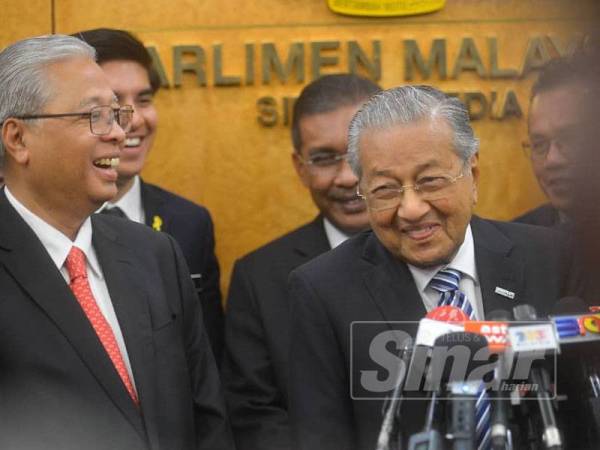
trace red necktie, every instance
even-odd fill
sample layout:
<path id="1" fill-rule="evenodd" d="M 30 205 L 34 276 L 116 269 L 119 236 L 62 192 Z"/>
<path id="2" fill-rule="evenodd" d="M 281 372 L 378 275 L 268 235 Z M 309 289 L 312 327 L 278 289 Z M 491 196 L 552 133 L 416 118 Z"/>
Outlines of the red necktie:
<path id="1" fill-rule="evenodd" d="M 91 324 L 125 386 L 129 394 L 136 405 L 139 403 L 137 395 L 131 381 L 118 346 L 112 329 L 96 303 L 89 284 L 86 267 L 85 255 L 81 249 L 73 246 L 68 254 L 65 265 L 70 277 L 70 287 Z"/>

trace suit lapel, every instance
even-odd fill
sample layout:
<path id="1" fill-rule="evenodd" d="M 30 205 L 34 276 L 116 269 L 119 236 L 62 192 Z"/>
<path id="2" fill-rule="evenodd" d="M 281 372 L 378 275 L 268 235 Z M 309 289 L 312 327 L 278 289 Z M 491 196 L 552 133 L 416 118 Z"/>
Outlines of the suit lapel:
<path id="1" fill-rule="evenodd" d="M 331 249 L 325 230 L 323 222 L 323 217 L 319 214 L 311 223 L 306 226 L 301 235 L 299 235 L 297 240 L 293 245 L 294 253 L 300 256 L 304 261 L 308 261 L 323 253 L 327 252 Z"/>
<path id="2" fill-rule="evenodd" d="M 139 413 L 130 398 L 121 380 L 92 327 L 64 279 L 36 235 L 8 202 L 3 192 L 0 197 L 0 261 L 16 281 L 48 316 L 65 337 L 104 390 L 134 427 L 145 438 Z"/>
<path id="3" fill-rule="evenodd" d="M 480 284 L 485 314 L 488 315 L 491 311 L 498 310 L 511 311 L 513 307 L 522 302 L 524 278 L 524 264 L 511 256 L 512 242 L 489 223 L 474 216 L 471 222 L 474 241 L 476 265 Z M 514 298 L 508 298 L 514 294 Z"/>
<path id="4" fill-rule="evenodd" d="M 158 446 L 158 438 L 156 429 L 148 419 L 157 415 L 157 408 L 155 395 L 156 387 L 154 376 L 156 372 L 152 334 L 152 326 L 147 295 L 147 284 L 131 249 L 118 239 L 116 234 L 96 217 L 93 217 L 93 244 L 97 254 L 126 345 L 142 411 L 146 419 L 146 430 L 152 447 Z M 125 411 L 132 404 L 128 397 L 121 406 Z M 123 402 L 123 398 L 118 398 L 119 403 Z M 140 421 L 141 432 L 143 427 Z"/>
<path id="5" fill-rule="evenodd" d="M 381 244 L 373 232 L 367 240 L 363 257 L 373 265 L 363 274 L 363 278 L 372 300 L 376 305 L 385 321 L 413 321 L 421 318 L 427 313 L 410 272 L 406 264 L 395 259 Z"/>
<path id="6" fill-rule="evenodd" d="M 490 224 L 474 216 L 471 223 L 474 240 L 476 265 L 486 314 L 497 309 L 508 310 L 522 302 L 524 269 L 523 263 L 511 256 L 512 242 Z M 410 272 L 406 264 L 396 260 L 378 241 L 375 234 L 371 234 L 365 247 L 363 258 L 372 263 L 372 268 L 364 273 L 363 278 L 372 299 L 385 321 L 404 320 L 415 320 L 424 316 L 426 312 Z M 514 294 L 514 299 L 506 298 L 510 293 Z"/>
<path id="7" fill-rule="evenodd" d="M 163 208 L 166 201 L 161 192 L 155 189 L 150 186 L 140 179 L 142 204 L 144 209 L 145 219 L 145 224 L 150 226 L 156 229 L 158 225 L 161 231 L 169 232 L 170 221 L 169 220 L 169 216 L 165 214 Z"/>

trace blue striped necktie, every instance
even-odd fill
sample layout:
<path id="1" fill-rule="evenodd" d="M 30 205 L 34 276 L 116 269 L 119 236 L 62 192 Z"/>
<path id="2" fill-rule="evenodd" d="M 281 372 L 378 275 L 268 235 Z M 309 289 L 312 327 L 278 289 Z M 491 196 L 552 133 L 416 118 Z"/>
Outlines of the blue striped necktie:
<path id="1" fill-rule="evenodd" d="M 461 272 L 454 269 L 447 268 L 439 270 L 437 273 L 432 279 L 429 284 L 429 287 L 440 293 L 440 298 L 438 302 L 438 306 L 453 306 L 463 310 L 471 320 L 475 320 L 475 312 L 471 304 L 463 292 L 459 290 L 459 285 L 461 277 Z"/>
<path id="2" fill-rule="evenodd" d="M 429 287 L 440 293 L 440 298 L 438 302 L 438 306 L 453 306 L 462 310 L 471 320 L 475 320 L 475 312 L 470 302 L 462 291 L 459 290 L 459 284 L 462 276 L 460 271 L 449 268 L 439 270 L 429 283 Z M 478 450 L 487 450 L 491 448 L 491 438 L 490 401 L 486 391 L 482 382 L 482 387 L 479 392 L 475 407 L 476 423 L 476 431 L 475 433 Z"/>

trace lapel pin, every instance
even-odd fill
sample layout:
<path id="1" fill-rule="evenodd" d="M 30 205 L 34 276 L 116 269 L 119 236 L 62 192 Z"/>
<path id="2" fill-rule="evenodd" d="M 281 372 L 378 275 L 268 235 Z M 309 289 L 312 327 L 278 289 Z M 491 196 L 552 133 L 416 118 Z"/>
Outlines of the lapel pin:
<path id="1" fill-rule="evenodd" d="M 162 229 L 163 222 L 161 217 L 157 215 L 156 215 L 154 216 L 153 217 L 152 228 L 156 231 L 161 231 Z"/>
<path id="2" fill-rule="evenodd" d="M 495 289 L 495 293 L 510 299 L 514 299 L 515 297 L 515 293 L 511 291 L 504 289 L 500 287 L 496 287 Z"/>

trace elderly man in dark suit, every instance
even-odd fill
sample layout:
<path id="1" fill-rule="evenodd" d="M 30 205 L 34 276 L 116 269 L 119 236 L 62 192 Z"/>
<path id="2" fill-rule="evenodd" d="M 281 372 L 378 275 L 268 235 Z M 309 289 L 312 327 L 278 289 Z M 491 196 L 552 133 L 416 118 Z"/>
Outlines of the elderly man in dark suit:
<path id="1" fill-rule="evenodd" d="M 389 322 L 418 320 L 437 306 L 455 302 L 472 318 L 483 319 L 488 312 L 497 309 L 509 310 L 520 303 L 532 304 L 542 314 L 560 297 L 564 287 L 560 267 L 563 262 L 560 243 L 550 229 L 484 220 L 473 216 L 479 176 L 478 141 L 473 134 L 465 107 L 457 100 L 429 86 L 406 86 L 385 91 L 371 98 L 354 117 L 349 130 L 350 163 L 359 178 L 360 193 L 366 199 L 372 230 L 361 233 L 333 250 L 296 269 L 290 276 L 291 303 L 290 416 L 296 449 L 346 450 L 375 448 L 382 415 L 382 401 L 372 398 L 385 395 L 362 383 L 361 369 L 373 366 L 367 336 L 351 325 L 357 321 Z M 425 420 L 418 402 L 407 402 L 400 425 L 405 438 L 422 427 Z M 446 292 L 440 293 L 440 279 L 446 280 Z M 490 435 L 483 433 L 479 436 L 484 441 Z"/>
<path id="2" fill-rule="evenodd" d="M 92 213 L 117 194 L 117 169 L 133 113 L 132 106 L 120 106 L 102 69 L 94 62 L 95 50 L 76 38 L 54 34 L 20 41 L 0 52 L 0 120 L 2 127 L 0 148 L 7 184 L 0 194 L 0 334 L 0 447 L 18 449 L 128 449 L 233 449 L 218 373 L 202 321 L 201 309 L 181 250 L 171 237 L 130 221 Z"/>
<path id="3" fill-rule="evenodd" d="M 102 211 L 122 215 L 131 220 L 151 226 L 154 230 L 166 232 L 175 238 L 182 250 L 201 301 L 205 324 L 217 362 L 221 362 L 223 347 L 223 313 L 219 281 L 219 267 L 214 251 L 215 242 L 212 220 L 207 209 L 157 186 L 143 181 L 139 175 L 153 146 L 158 124 L 158 114 L 154 104 L 154 97 L 160 87 L 160 79 L 152 63 L 152 58 L 142 43 L 127 31 L 102 28 L 73 34 L 96 49 L 98 63 L 105 73 L 120 103 L 133 105 L 134 109 L 133 121 L 127 136 L 118 169 L 118 194 L 104 206 Z"/>
<path id="4" fill-rule="evenodd" d="M 226 354 L 223 371 L 226 394 L 238 450 L 285 450 L 290 448 L 287 408 L 288 334 L 289 327 L 286 282 L 291 270 L 334 247 L 351 235 L 366 228 L 368 224 L 365 204 L 356 194 L 357 179 L 346 162 L 347 152 L 347 129 L 353 115 L 367 98 L 380 90 L 375 83 L 354 75 L 341 74 L 322 77 L 306 86 L 295 104 L 292 128 L 292 139 L 294 146 L 293 163 L 303 183 L 309 190 L 320 213 L 314 220 L 250 253 L 236 262 L 231 280 L 226 319 Z"/>

